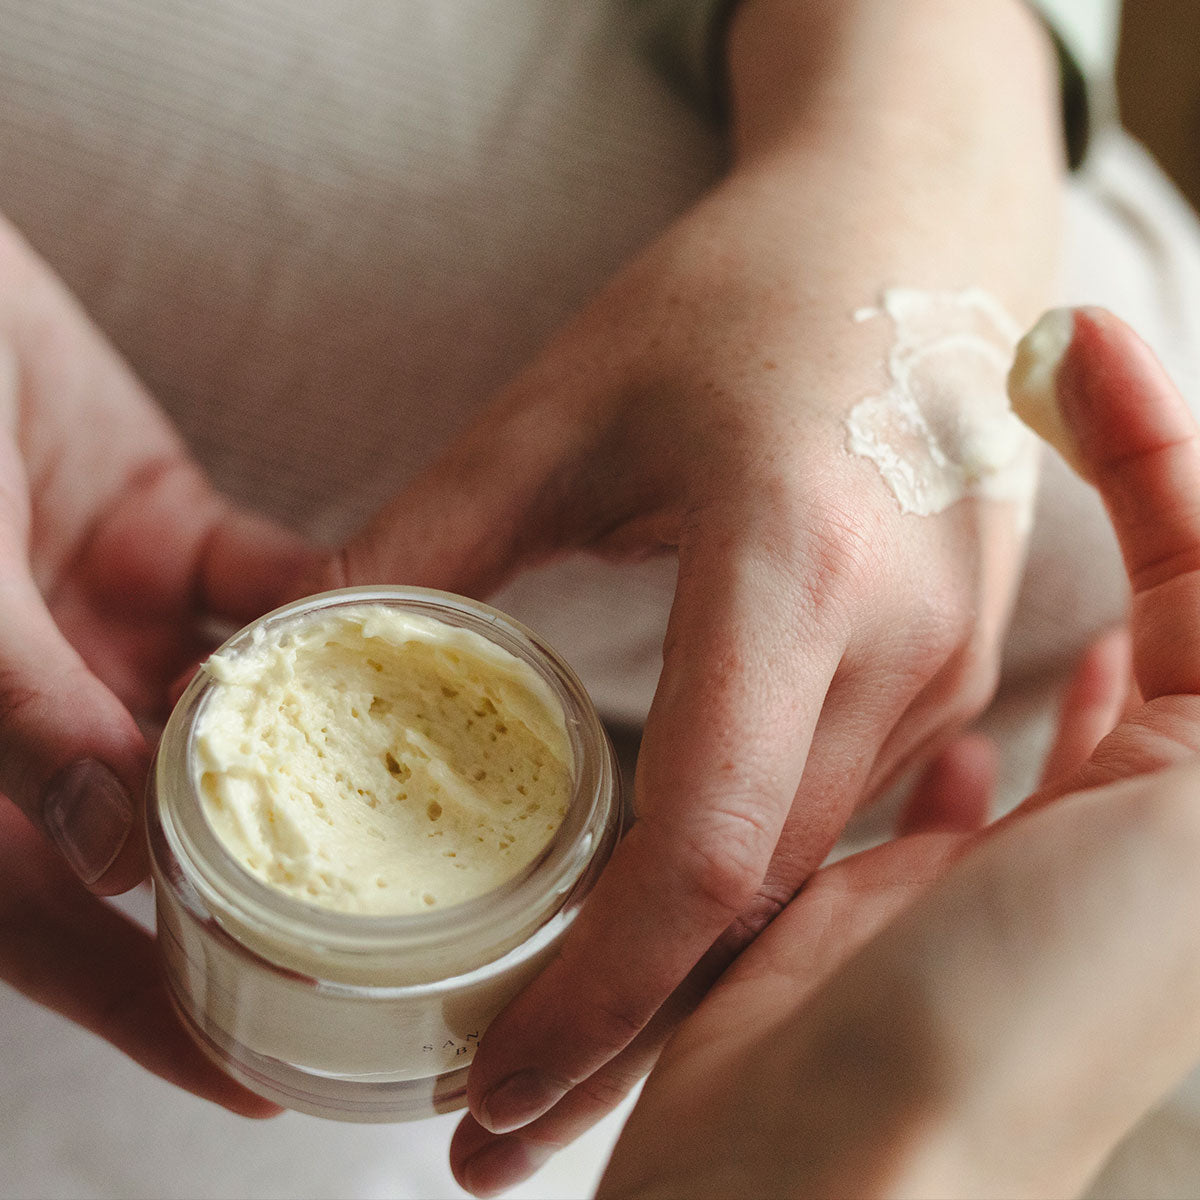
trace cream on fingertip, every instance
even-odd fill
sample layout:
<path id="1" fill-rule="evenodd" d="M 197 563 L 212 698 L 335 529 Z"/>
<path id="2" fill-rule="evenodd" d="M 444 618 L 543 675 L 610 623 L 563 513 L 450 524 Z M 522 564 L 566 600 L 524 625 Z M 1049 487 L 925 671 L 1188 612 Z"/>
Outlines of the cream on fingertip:
<path id="1" fill-rule="evenodd" d="M 1063 418 L 1057 392 L 1058 372 L 1074 334 L 1075 314 L 1072 308 L 1057 308 L 1045 312 L 1017 345 L 1013 364 L 1007 378 L 1007 388 L 1013 411 L 1024 423 L 1055 449 L 1077 473 L 1087 476 L 1076 441 Z"/>

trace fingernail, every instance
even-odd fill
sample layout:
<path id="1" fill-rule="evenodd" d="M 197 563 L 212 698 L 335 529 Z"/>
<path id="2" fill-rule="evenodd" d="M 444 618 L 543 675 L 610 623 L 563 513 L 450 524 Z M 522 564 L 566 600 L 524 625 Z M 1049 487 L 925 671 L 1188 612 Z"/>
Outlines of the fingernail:
<path id="1" fill-rule="evenodd" d="M 90 885 L 100 879 L 116 859 L 127 839 L 134 822 L 134 807 L 128 792 L 109 768 L 96 760 L 84 759 L 65 767 L 50 780 L 43 793 L 43 820 L 48 831 L 68 862 L 84 883 Z"/>
<path id="2" fill-rule="evenodd" d="M 1073 468 L 1082 474 L 1081 459 L 1075 438 L 1064 421 L 1057 391 L 1058 371 L 1074 335 L 1075 315 L 1073 308 L 1059 308 L 1046 312 L 1017 345 L 1014 362 L 1007 379 L 1008 392 L 1014 413 L 1036 433 L 1058 451 Z"/>
<path id="3" fill-rule="evenodd" d="M 524 1070 L 509 1076 L 489 1092 L 482 1102 L 478 1116 L 480 1124 L 493 1133 L 504 1134 L 527 1124 L 553 1106 L 565 1093 L 566 1089 L 552 1081 L 537 1070 Z"/>
<path id="4" fill-rule="evenodd" d="M 553 1148 L 528 1142 L 516 1137 L 507 1137 L 486 1146 L 467 1159 L 460 1169 L 460 1178 L 464 1187 L 476 1196 L 489 1197 L 504 1191 L 529 1177 L 552 1156 Z"/>

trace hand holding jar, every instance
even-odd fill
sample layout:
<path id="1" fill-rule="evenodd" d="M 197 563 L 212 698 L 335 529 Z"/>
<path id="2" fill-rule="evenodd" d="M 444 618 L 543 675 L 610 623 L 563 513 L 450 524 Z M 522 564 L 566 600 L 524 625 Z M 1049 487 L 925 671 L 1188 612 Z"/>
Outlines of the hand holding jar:
<path id="1" fill-rule="evenodd" d="M 0 225 L 0 621 L 0 792 L 13 803 L 0 805 L 0 975 L 33 998 L 106 1037 L 158 1074 L 242 1112 L 274 1111 L 210 1067 L 181 1033 L 155 967 L 152 939 L 78 886 L 101 895 L 126 891 L 146 875 L 141 801 L 151 752 L 138 723 L 153 731 L 165 716 L 167 686 L 203 649 L 206 620 L 244 621 L 269 605 L 281 580 L 298 577 L 314 560 L 293 538 L 267 522 L 240 511 L 212 490 L 152 401 L 60 284 L 10 226 Z"/>

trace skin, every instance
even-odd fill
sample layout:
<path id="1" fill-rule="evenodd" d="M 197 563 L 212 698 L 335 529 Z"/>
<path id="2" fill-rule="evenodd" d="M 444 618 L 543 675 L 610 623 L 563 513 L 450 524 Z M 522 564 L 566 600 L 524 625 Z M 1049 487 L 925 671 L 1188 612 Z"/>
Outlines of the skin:
<path id="1" fill-rule="evenodd" d="M 0 976 L 32 997 L 106 1037 L 155 1072 L 207 1098 L 254 1116 L 275 1110 L 228 1081 L 191 1046 L 173 1018 L 155 966 L 152 939 L 95 898 L 129 889 L 146 875 L 139 806 L 151 753 L 138 723 L 151 727 L 164 716 L 168 683 L 206 648 L 200 622 L 211 617 L 242 622 L 268 606 L 279 579 L 311 571 L 314 559 L 287 534 L 236 508 L 210 488 L 150 399 L 58 282 L 9 226 L 0 225 L 0 506 L 0 791 L 12 804 L 0 804 Z M 96 764 L 129 817 L 103 837 L 99 862 L 81 862 L 90 891 L 43 838 L 45 797 L 59 772 L 80 762 Z M 103 437 L 80 436 L 80 430 L 103 430 Z"/>
<path id="2" fill-rule="evenodd" d="M 1023 320 L 1043 307 L 1054 259 L 1061 166 L 1056 65 L 1046 33 L 1018 0 L 866 0 L 844 3 L 744 0 L 729 33 L 734 162 L 725 179 L 627 266 L 488 407 L 438 461 L 348 546 L 320 579 L 325 585 L 396 579 L 482 595 L 523 566 L 577 550 L 623 559 L 672 552 L 680 565 L 660 681 L 645 731 L 634 801 L 638 817 L 554 962 L 492 1025 L 471 1068 L 470 1110 L 451 1151 L 456 1172 L 480 1190 L 513 1180 L 514 1140 L 491 1140 L 525 1125 L 531 1161 L 595 1121 L 648 1069 L 665 1035 L 738 951 L 769 923 L 824 858 L 853 809 L 874 795 L 915 755 L 927 754 L 987 703 L 1022 552 L 1013 506 L 969 500 L 927 519 L 905 516 L 871 463 L 845 453 L 844 417 L 856 401 L 882 389 L 890 331 L 884 321 L 854 323 L 850 315 L 893 282 L 935 289 L 982 285 Z"/>
<path id="3" fill-rule="evenodd" d="M 1200 782 L 1200 508 L 1197 503 L 1200 437 L 1186 406 L 1144 346 L 1108 313 L 1079 313 L 1075 337 L 1058 381 L 1061 406 L 1082 447 L 1087 474 L 1101 491 L 1120 539 L 1133 592 L 1131 639 L 1117 632 L 1091 650 L 1069 690 L 1042 786 L 1018 811 L 986 830 L 979 827 L 990 771 L 985 749 L 969 741 L 953 747 L 918 791 L 897 840 L 823 870 L 725 976 L 667 1048 L 621 1138 L 598 1194 L 602 1198 L 689 1196 L 1057 1196 L 1078 1194 L 1122 1136 L 1200 1057 L 1200 951 L 1196 922 L 1200 893 L 1194 866 L 1200 833 L 1194 798 Z"/>
<path id="4" fill-rule="evenodd" d="M 148 751 L 135 719 L 152 717 L 169 678 L 197 653 L 199 617 L 251 618 L 284 598 L 322 586 L 399 580 L 483 596 L 521 567 L 578 549 L 619 558 L 676 553 L 680 574 L 657 692 L 637 773 L 637 819 L 554 964 L 495 1023 L 478 1052 L 453 1162 L 481 1189 L 512 1178 L 511 1166 L 488 1175 L 493 1133 L 530 1123 L 530 1147 L 558 1145 L 595 1120 L 648 1068 L 671 1027 L 819 865 L 852 809 L 977 712 L 989 697 L 1022 548 L 1011 506 L 966 501 L 933 518 L 904 517 L 871 463 L 844 453 L 844 413 L 884 383 L 885 323 L 854 324 L 849 315 L 893 282 L 935 289 L 982 285 L 1023 319 L 1042 307 L 1053 268 L 1061 168 L 1056 67 L 1047 35 L 1017 0 L 742 0 L 729 33 L 733 162 L 727 177 L 628 265 L 483 412 L 442 457 L 329 564 L 319 568 L 303 549 L 215 497 L 139 387 L 62 291 L 10 231 L 0 247 L 12 286 L 0 298 L 0 348 L 11 365 L 0 453 L 0 789 L 38 826 L 48 785 L 76 761 L 100 762 L 126 798 L 140 795 Z M 119 891 L 142 876 L 141 840 L 131 833 L 92 887 Z M 158 1061 L 151 1033 L 127 1046 L 144 1061 Z M 189 1075 L 179 1082 L 209 1095 L 212 1078 Z"/>

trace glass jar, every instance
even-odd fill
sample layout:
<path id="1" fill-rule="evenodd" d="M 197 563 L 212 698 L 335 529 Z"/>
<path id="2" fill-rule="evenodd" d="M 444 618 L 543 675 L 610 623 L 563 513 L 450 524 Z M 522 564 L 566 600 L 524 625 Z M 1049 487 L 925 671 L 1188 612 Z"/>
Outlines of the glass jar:
<path id="1" fill-rule="evenodd" d="M 562 708 L 574 759 L 572 794 L 564 819 L 543 852 L 517 876 L 485 895 L 445 908 L 401 916 L 362 915 L 319 908 L 279 891 L 251 874 L 220 843 L 201 807 L 193 761 L 196 722 L 215 686 L 209 674 L 200 671 L 179 700 L 162 736 L 151 775 L 148 823 L 161 955 L 171 995 L 188 1030 L 214 1061 L 248 1088 L 281 1105 L 319 1116 L 356 1121 L 403 1121 L 464 1107 L 466 1069 L 489 1022 L 551 957 L 612 851 L 621 823 L 620 779 L 611 744 L 585 691 L 568 666 L 532 633 L 495 609 L 457 596 L 415 588 L 375 586 L 326 593 L 277 609 L 236 634 L 221 650 L 233 654 L 259 637 L 271 638 L 340 607 L 392 606 L 477 633 L 522 660 L 545 681 Z"/>

